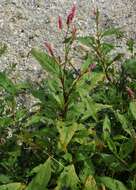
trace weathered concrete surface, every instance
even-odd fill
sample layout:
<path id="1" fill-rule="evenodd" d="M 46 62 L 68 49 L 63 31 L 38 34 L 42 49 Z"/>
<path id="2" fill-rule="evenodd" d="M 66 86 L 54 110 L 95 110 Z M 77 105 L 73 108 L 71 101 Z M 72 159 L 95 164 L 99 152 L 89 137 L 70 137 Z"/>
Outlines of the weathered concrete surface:
<path id="1" fill-rule="evenodd" d="M 50 41 L 55 44 L 55 46 L 59 47 L 59 42 L 62 37 L 58 31 L 57 26 L 57 18 L 60 13 L 64 19 L 66 14 L 74 2 L 71 0 L 0 0 L 0 42 L 6 43 L 8 47 L 8 51 L 0 60 L 0 68 L 3 69 L 9 65 L 14 63 L 17 64 L 17 73 L 24 79 L 30 79 L 35 80 L 41 76 L 40 66 L 30 57 L 27 57 L 28 53 L 32 47 L 43 47 L 44 41 Z M 93 16 L 92 12 L 94 7 L 98 6 L 101 12 L 101 18 L 103 26 L 107 27 L 112 25 L 119 26 L 123 27 L 123 30 L 127 31 L 127 35 L 136 39 L 136 0 L 77 0 L 77 4 L 78 8 L 77 16 L 75 22 L 76 22 L 80 32 L 80 34 L 91 33 L 94 27 L 93 20 Z"/>

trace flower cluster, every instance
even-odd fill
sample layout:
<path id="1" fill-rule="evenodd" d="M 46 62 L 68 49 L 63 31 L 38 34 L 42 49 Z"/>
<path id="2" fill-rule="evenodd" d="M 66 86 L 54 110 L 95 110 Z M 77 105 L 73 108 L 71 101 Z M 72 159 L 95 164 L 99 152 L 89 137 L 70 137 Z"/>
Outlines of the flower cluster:
<path id="1" fill-rule="evenodd" d="M 66 24 L 68 28 L 70 28 L 70 24 L 72 27 L 71 26 L 72 30 L 71 32 L 72 34 L 72 39 L 75 39 L 76 37 L 77 29 L 75 25 L 73 25 L 71 25 L 75 16 L 76 14 L 76 12 L 77 8 L 76 3 L 74 3 L 68 15 L 67 14 Z M 53 48 L 51 44 L 47 42 L 44 43 L 44 44 L 47 50 L 51 56 L 54 56 Z M 59 14 L 58 19 L 58 28 L 61 32 L 63 28 L 63 21 L 61 16 Z"/>

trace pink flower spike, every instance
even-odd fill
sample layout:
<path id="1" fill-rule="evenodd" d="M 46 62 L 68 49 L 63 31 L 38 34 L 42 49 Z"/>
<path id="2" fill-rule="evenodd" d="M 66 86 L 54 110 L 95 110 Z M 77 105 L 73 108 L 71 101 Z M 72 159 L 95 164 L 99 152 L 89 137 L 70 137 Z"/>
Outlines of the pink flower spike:
<path id="1" fill-rule="evenodd" d="M 45 46 L 50 54 L 52 55 L 50 56 L 54 56 L 53 50 L 51 46 L 52 45 L 47 42 L 45 42 Z"/>
<path id="2" fill-rule="evenodd" d="M 67 17 L 67 23 L 66 21 L 67 25 L 70 25 L 72 22 L 75 16 L 76 12 L 76 3 L 74 3 L 72 8 L 68 16 Z"/>
<path id="3" fill-rule="evenodd" d="M 58 18 L 58 27 L 61 31 L 63 27 L 62 21 L 62 17 L 60 15 Z"/>

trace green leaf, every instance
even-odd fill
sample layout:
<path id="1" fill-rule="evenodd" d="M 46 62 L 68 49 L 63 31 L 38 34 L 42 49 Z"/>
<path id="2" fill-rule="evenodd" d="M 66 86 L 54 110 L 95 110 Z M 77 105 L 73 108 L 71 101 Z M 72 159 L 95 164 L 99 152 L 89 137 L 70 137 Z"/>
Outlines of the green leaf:
<path id="1" fill-rule="evenodd" d="M 0 175 L 0 182 L 1 184 L 5 184 L 11 182 L 10 176 L 5 175 L 1 174 Z"/>
<path id="2" fill-rule="evenodd" d="M 22 82 L 17 84 L 16 83 L 16 88 L 18 92 L 24 92 L 26 90 L 30 89 L 30 83 L 28 82 Z"/>
<path id="3" fill-rule="evenodd" d="M 113 58 L 111 62 L 109 63 L 112 63 L 116 61 L 119 61 L 123 58 L 124 54 L 122 53 L 116 53 L 118 54 L 114 57 Z"/>
<path id="4" fill-rule="evenodd" d="M 111 138 L 107 138 L 107 144 L 109 148 L 111 151 L 112 152 L 117 156 L 117 150 L 116 146 L 114 142 Z"/>
<path id="5" fill-rule="evenodd" d="M 118 37 L 122 37 L 123 35 L 123 33 L 120 28 L 112 28 L 105 30 L 102 34 L 101 36 L 103 37 L 108 36 L 114 35 Z"/>
<path id="6" fill-rule="evenodd" d="M 79 177 L 80 177 L 81 182 L 84 184 L 86 181 L 86 177 L 87 179 L 90 175 L 90 177 L 94 175 L 95 173 L 94 165 L 93 164 L 91 160 L 86 160 L 85 159 L 83 168 L 81 168 Z"/>
<path id="7" fill-rule="evenodd" d="M 107 167 L 112 167 L 110 166 L 116 162 L 117 165 L 118 163 L 118 162 L 114 155 L 112 154 L 102 153 L 101 156 L 103 161 Z M 120 164 L 120 163 L 119 162 L 119 164 Z"/>
<path id="8" fill-rule="evenodd" d="M 92 72 L 91 75 L 90 73 L 88 77 L 88 74 L 83 76 L 82 80 L 80 80 L 77 84 L 77 90 L 81 97 L 82 95 L 82 97 L 88 95 L 88 93 L 97 87 L 101 81 L 103 81 L 105 75 L 101 72 L 97 73 L 98 72 Z M 89 84 L 87 82 L 88 80 Z"/>
<path id="9" fill-rule="evenodd" d="M 34 175 L 32 174 L 37 174 L 39 171 L 40 173 L 40 171 L 43 166 L 43 164 L 41 164 L 37 166 L 30 171 L 29 176 Z"/>
<path id="10" fill-rule="evenodd" d="M 4 54 L 7 48 L 8 47 L 4 44 L 3 46 L 1 43 L 0 52 L 0 58 L 2 54 Z"/>
<path id="11" fill-rule="evenodd" d="M 127 42 L 128 50 L 131 52 L 133 52 L 134 47 L 135 43 L 136 42 L 132 39 L 129 39 Z"/>
<path id="12" fill-rule="evenodd" d="M 103 184 L 110 190 L 127 190 L 127 189 L 124 184 L 120 181 L 112 178 L 110 177 L 99 177 L 100 180 L 102 184 Z"/>
<path id="13" fill-rule="evenodd" d="M 96 103 L 89 97 L 90 98 L 86 97 L 84 98 L 86 99 L 83 99 L 85 105 L 86 105 L 83 115 L 81 119 L 82 122 L 86 120 L 90 117 L 92 117 L 96 122 L 97 120 L 97 113 L 102 110 L 106 108 L 111 108 L 111 106 L 98 103 Z"/>
<path id="14" fill-rule="evenodd" d="M 73 190 L 78 190 L 80 189 L 78 185 L 79 183 L 79 179 L 75 171 L 74 165 L 70 165 L 66 167 L 65 167 L 58 180 L 58 184 L 56 188 L 55 189 L 55 190 L 59 190 L 65 187 L 68 188 L 72 189 Z"/>
<path id="15" fill-rule="evenodd" d="M 19 183 L 11 183 L 9 184 L 0 186 L 0 190 L 24 190 L 25 186 L 23 184 Z"/>
<path id="16" fill-rule="evenodd" d="M 41 164 L 39 169 L 38 167 L 38 172 L 34 178 L 30 183 L 27 188 L 27 190 L 45 190 L 51 177 L 51 163 L 52 163 L 50 158 L 49 157 L 47 161 L 46 159 L 46 161 L 42 166 L 41 168 Z"/>
<path id="17" fill-rule="evenodd" d="M 127 138 L 129 137 L 122 135 L 117 135 L 113 137 L 113 140 L 117 141 L 121 141 L 129 139 Z"/>
<path id="18" fill-rule="evenodd" d="M 118 119 L 121 124 L 124 131 L 130 135 L 131 135 L 131 131 L 129 127 L 128 121 L 127 121 L 126 117 L 118 112 L 117 111 L 116 115 Z"/>
<path id="19" fill-rule="evenodd" d="M 130 107 L 129 107 L 132 114 L 135 120 L 136 120 L 136 102 L 134 101 L 132 102 L 130 102 Z"/>
<path id="20" fill-rule="evenodd" d="M 6 75 L 4 72 L 0 72 L 0 86 L 4 88 L 4 90 L 14 95 L 15 95 L 16 91 L 16 87 L 15 86 L 12 82 Z"/>
<path id="21" fill-rule="evenodd" d="M 0 127 L 5 127 L 6 125 L 6 127 L 10 126 L 13 122 L 13 119 L 8 117 L 0 117 Z"/>
<path id="22" fill-rule="evenodd" d="M 44 69 L 48 72 L 52 74 L 58 75 L 59 73 L 59 66 L 56 62 L 54 58 L 50 56 L 46 53 L 35 49 L 33 49 L 32 48 L 31 53 L 36 59 L 40 64 L 42 67 Z"/>
<path id="23" fill-rule="evenodd" d="M 108 54 L 109 53 L 114 49 L 114 45 L 109 43 L 102 43 L 101 45 L 101 49 L 104 54 Z"/>
<path id="24" fill-rule="evenodd" d="M 105 141 L 109 138 L 111 131 L 111 124 L 109 119 L 107 115 L 104 120 L 103 127 L 103 137 Z"/>
<path id="25" fill-rule="evenodd" d="M 45 100 L 45 90 L 41 89 L 42 88 L 37 89 L 33 87 L 32 87 L 29 89 L 31 93 L 34 97 L 38 99 L 43 103 L 47 102 Z"/>
<path id="26" fill-rule="evenodd" d="M 91 80 L 90 89 L 88 90 L 93 90 L 99 83 L 99 82 L 103 81 L 105 75 L 103 74 L 105 73 L 99 72 L 100 73 L 94 72 L 92 72 L 91 76 Z"/>
<path id="27" fill-rule="evenodd" d="M 41 115 L 36 114 L 36 115 L 31 116 L 33 117 L 29 117 L 27 123 L 26 122 L 25 127 L 28 127 L 35 124 L 41 123 L 45 123 L 45 117 L 44 117 Z"/>
<path id="28" fill-rule="evenodd" d="M 66 44 L 68 43 L 71 43 L 72 42 L 72 38 L 71 37 L 68 37 L 62 42 Z"/>
<path id="29" fill-rule="evenodd" d="M 110 137 L 111 129 L 111 124 L 109 119 L 108 116 L 106 116 L 103 124 L 103 137 L 107 144 L 109 149 L 110 149 L 110 151 L 114 153 L 116 156 L 117 152 L 116 146 L 114 142 Z"/>
<path id="30" fill-rule="evenodd" d="M 85 72 L 89 67 L 90 63 L 91 65 L 93 61 L 91 57 L 89 55 L 87 58 L 81 66 L 81 72 Z"/>
<path id="31" fill-rule="evenodd" d="M 96 103 L 92 100 L 90 99 L 89 101 L 89 97 L 86 102 L 85 100 L 86 105 L 83 115 L 81 119 L 82 122 L 87 120 L 87 119 L 91 117 L 96 121 L 97 121 L 97 114 Z"/>
<path id="32" fill-rule="evenodd" d="M 78 37 L 77 40 L 83 44 L 90 47 L 93 45 L 94 45 L 95 41 L 95 38 L 94 37 L 86 36 L 84 37 Z"/>
<path id="33" fill-rule="evenodd" d="M 71 154 L 67 152 L 63 157 L 66 161 L 71 162 L 72 162 L 72 155 Z"/>
<path id="34" fill-rule="evenodd" d="M 85 183 L 84 188 L 84 190 L 98 190 L 96 183 L 96 182 L 93 176 L 88 176 Z"/>
<path id="35" fill-rule="evenodd" d="M 126 61 L 123 65 L 124 68 L 126 73 L 129 75 L 131 75 L 129 76 L 135 79 L 136 79 L 136 59 L 129 59 L 127 60 Z"/>
<path id="36" fill-rule="evenodd" d="M 59 146 L 62 150 L 66 152 L 67 148 L 67 146 L 71 140 L 75 133 L 78 128 L 78 124 L 76 123 L 71 124 L 68 126 L 63 122 L 62 121 L 58 121 L 57 124 L 57 128 L 60 136 L 59 139 Z"/>
<path id="37" fill-rule="evenodd" d="M 119 155 L 122 159 L 126 158 L 129 154 L 133 152 L 134 147 L 134 143 L 133 143 L 132 139 L 130 139 L 126 142 L 121 144 L 120 146 Z"/>

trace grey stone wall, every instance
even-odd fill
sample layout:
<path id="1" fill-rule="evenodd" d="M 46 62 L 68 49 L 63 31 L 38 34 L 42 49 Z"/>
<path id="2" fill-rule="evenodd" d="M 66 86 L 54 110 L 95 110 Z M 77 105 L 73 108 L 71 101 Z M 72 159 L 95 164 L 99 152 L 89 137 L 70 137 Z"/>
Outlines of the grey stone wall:
<path id="1" fill-rule="evenodd" d="M 38 80 L 41 75 L 41 67 L 37 64 L 33 58 L 27 56 L 29 51 L 33 47 L 39 47 L 43 48 L 44 41 L 48 41 L 52 42 L 59 52 L 60 45 L 60 41 L 62 37 L 57 28 L 57 20 L 59 13 L 64 18 L 74 2 L 71 0 L 0 0 L 0 42 L 6 43 L 8 47 L 8 51 L 0 60 L 0 69 L 3 70 L 9 65 L 13 64 L 17 64 L 15 75 L 15 77 L 20 76 L 24 79 Z M 77 24 L 80 34 L 85 34 L 93 32 L 94 25 L 93 22 L 93 16 L 92 12 L 95 7 L 98 6 L 101 12 L 101 22 L 104 27 L 113 26 L 120 26 L 126 31 L 128 36 L 136 39 L 136 0 L 76 0 L 78 8 L 76 20 L 75 21 Z"/>

